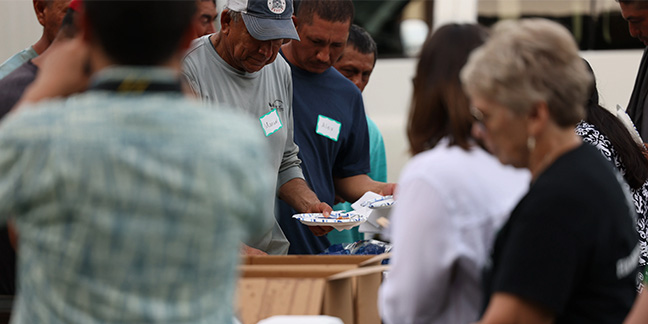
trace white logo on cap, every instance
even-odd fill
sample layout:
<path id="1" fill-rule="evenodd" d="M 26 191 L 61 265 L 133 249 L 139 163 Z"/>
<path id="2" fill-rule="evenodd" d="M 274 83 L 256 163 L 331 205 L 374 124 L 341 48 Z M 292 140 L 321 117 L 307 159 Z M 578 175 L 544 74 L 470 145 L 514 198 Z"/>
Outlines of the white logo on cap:
<path id="1" fill-rule="evenodd" d="M 285 11 L 286 7 L 286 1 L 284 0 L 268 0 L 268 7 L 270 11 L 276 14 L 281 14 Z"/>

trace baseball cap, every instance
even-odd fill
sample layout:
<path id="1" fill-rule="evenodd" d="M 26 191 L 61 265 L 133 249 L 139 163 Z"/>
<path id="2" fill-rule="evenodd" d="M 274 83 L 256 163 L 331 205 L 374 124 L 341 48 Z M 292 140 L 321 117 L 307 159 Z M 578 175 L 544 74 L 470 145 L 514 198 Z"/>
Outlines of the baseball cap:
<path id="1" fill-rule="evenodd" d="M 229 0 L 227 7 L 231 10 L 241 12 L 243 20 L 247 29 L 251 36 L 258 40 L 287 39 L 291 39 L 300 40 L 292 20 L 293 8 L 293 0 Z"/>

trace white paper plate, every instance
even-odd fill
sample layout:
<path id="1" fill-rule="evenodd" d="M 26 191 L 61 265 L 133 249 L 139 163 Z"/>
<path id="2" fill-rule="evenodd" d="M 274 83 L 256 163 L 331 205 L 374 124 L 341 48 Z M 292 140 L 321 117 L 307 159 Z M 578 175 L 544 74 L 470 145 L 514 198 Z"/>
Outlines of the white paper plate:
<path id="1" fill-rule="evenodd" d="M 361 224 L 366 221 L 366 217 L 356 213 L 352 212 L 332 211 L 330 217 L 326 217 L 321 213 L 306 213 L 293 215 L 293 218 L 298 219 L 303 224 L 310 226 L 332 226 L 339 229 L 342 228 L 347 229 Z"/>
<path id="2" fill-rule="evenodd" d="M 367 201 L 362 204 L 362 207 L 367 207 L 373 209 L 377 209 L 388 208 L 392 206 L 395 202 L 395 201 L 392 195 L 387 195 L 389 196 L 385 196 Z"/>

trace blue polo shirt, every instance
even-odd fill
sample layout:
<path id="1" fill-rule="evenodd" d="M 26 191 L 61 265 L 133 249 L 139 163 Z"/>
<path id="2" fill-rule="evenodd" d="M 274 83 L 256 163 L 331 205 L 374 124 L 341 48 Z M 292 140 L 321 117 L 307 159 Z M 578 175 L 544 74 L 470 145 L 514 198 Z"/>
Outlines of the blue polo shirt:
<path id="1" fill-rule="evenodd" d="M 299 157 L 302 161 L 302 167 L 305 179 L 321 201 L 333 206 L 335 194 L 333 177 L 347 177 L 370 173 L 369 140 L 366 117 L 361 93 L 358 88 L 332 67 L 320 74 L 312 73 L 301 69 L 289 63 L 292 71 L 293 83 L 293 109 L 295 142 L 299 147 Z M 317 237 L 304 225 L 292 218 L 296 211 L 282 201 L 277 203 L 279 223 L 290 243 L 289 254 L 318 254 L 330 245 L 326 236 Z"/>

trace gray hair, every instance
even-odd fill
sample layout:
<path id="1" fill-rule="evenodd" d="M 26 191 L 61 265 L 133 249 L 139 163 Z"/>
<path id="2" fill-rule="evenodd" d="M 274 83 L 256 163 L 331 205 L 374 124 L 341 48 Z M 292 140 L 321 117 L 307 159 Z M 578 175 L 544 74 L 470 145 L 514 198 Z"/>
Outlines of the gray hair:
<path id="1" fill-rule="evenodd" d="M 494 26 L 491 38 L 471 55 L 466 65 L 461 72 L 461 79 L 466 91 L 471 97 L 478 96 L 497 102 L 519 115 L 526 115 L 536 103 L 542 102 L 546 103 L 553 121 L 561 127 L 573 126 L 586 116 L 584 106 L 592 78 L 579 55 L 577 46 L 572 36 L 563 26 L 549 20 L 536 18 L 513 21 L 501 21 Z"/>
<path id="2" fill-rule="evenodd" d="M 232 21 L 234 22 L 238 22 L 242 20 L 242 16 L 241 12 L 232 10 L 228 8 L 228 14 Z"/>

